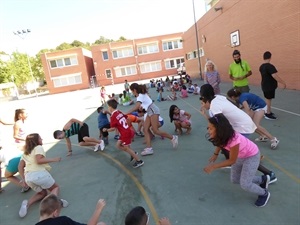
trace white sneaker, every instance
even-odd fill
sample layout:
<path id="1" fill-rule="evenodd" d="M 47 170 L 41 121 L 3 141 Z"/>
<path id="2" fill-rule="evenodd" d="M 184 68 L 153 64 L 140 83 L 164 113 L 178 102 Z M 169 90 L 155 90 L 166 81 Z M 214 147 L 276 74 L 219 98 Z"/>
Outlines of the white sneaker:
<path id="1" fill-rule="evenodd" d="M 102 140 L 101 139 L 100 146 L 100 150 L 103 151 L 105 147 L 104 141 Z"/>
<path id="2" fill-rule="evenodd" d="M 69 203 L 65 200 L 64 199 L 60 199 L 62 204 L 63 209 L 64 208 L 68 207 Z"/>
<path id="3" fill-rule="evenodd" d="M 279 142 L 280 141 L 276 139 L 278 138 L 274 137 L 271 141 L 271 149 L 274 149 L 272 150 L 276 149 L 277 145 L 278 147 Z"/>
<path id="4" fill-rule="evenodd" d="M 177 148 L 178 144 L 178 136 L 177 135 L 173 135 L 173 139 L 171 140 L 173 147 L 173 148 Z"/>
<path id="5" fill-rule="evenodd" d="M 19 211 L 19 216 L 22 218 L 26 216 L 27 214 L 27 208 L 28 200 L 23 200 L 22 205 L 21 203 L 21 207 Z"/>
<path id="6" fill-rule="evenodd" d="M 141 154 L 142 156 L 151 155 L 154 153 L 152 148 L 145 148 L 144 151 L 141 152 Z"/>
<path id="7" fill-rule="evenodd" d="M 96 152 L 100 150 L 99 147 L 100 149 L 100 144 L 98 144 L 94 146 L 94 152 Z"/>

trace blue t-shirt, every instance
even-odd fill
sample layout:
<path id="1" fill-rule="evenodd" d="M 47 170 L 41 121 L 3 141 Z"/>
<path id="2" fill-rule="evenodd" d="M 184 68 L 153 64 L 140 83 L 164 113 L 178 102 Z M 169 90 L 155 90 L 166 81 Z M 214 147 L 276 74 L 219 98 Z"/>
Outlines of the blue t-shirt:
<path id="1" fill-rule="evenodd" d="M 239 98 L 239 103 L 242 104 L 245 100 L 248 104 L 250 109 L 254 111 L 261 108 L 264 108 L 266 105 L 265 101 L 263 99 L 256 95 L 251 93 L 242 93 Z"/>
<path id="2" fill-rule="evenodd" d="M 100 112 L 98 116 L 98 128 L 100 129 L 105 126 L 105 125 L 110 124 L 110 123 L 107 117 L 107 114 L 106 114 L 102 112 Z"/>

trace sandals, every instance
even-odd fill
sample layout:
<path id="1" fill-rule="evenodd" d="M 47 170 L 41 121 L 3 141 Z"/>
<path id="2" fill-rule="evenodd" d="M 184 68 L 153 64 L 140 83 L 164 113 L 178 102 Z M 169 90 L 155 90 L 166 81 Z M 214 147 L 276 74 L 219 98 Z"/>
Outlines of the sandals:
<path id="1" fill-rule="evenodd" d="M 264 136 L 261 136 L 257 138 L 254 140 L 257 142 L 267 142 L 268 140 L 268 138 Z"/>

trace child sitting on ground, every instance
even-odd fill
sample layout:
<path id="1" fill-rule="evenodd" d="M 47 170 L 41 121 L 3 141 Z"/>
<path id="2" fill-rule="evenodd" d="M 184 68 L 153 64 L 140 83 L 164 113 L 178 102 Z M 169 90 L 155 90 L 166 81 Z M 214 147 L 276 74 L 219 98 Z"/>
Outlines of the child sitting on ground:
<path id="1" fill-rule="evenodd" d="M 177 99 L 176 93 L 173 87 L 171 89 L 172 94 L 171 92 L 171 96 L 170 94 L 167 98 L 167 100 L 174 101 Z"/>
<path id="2" fill-rule="evenodd" d="M 180 97 L 183 98 L 187 98 L 188 97 L 188 93 L 187 90 L 186 85 L 182 85 Z"/>

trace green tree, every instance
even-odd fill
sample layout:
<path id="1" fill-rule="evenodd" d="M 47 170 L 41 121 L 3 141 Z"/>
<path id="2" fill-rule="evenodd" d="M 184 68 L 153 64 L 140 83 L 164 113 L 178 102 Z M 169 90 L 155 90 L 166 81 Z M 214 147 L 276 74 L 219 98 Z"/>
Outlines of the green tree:
<path id="1" fill-rule="evenodd" d="M 56 50 L 64 50 L 73 48 L 74 47 L 70 44 L 65 42 L 56 47 Z"/>
<path id="2" fill-rule="evenodd" d="M 120 36 L 118 40 L 117 41 L 117 42 L 126 41 L 128 39 L 124 38 L 126 37 Z"/>
<path id="3" fill-rule="evenodd" d="M 113 42 L 113 39 L 108 39 L 103 36 L 100 36 L 100 38 L 96 40 L 93 44 L 97 45 L 101 44 L 110 43 L 108 42 Z"/>

